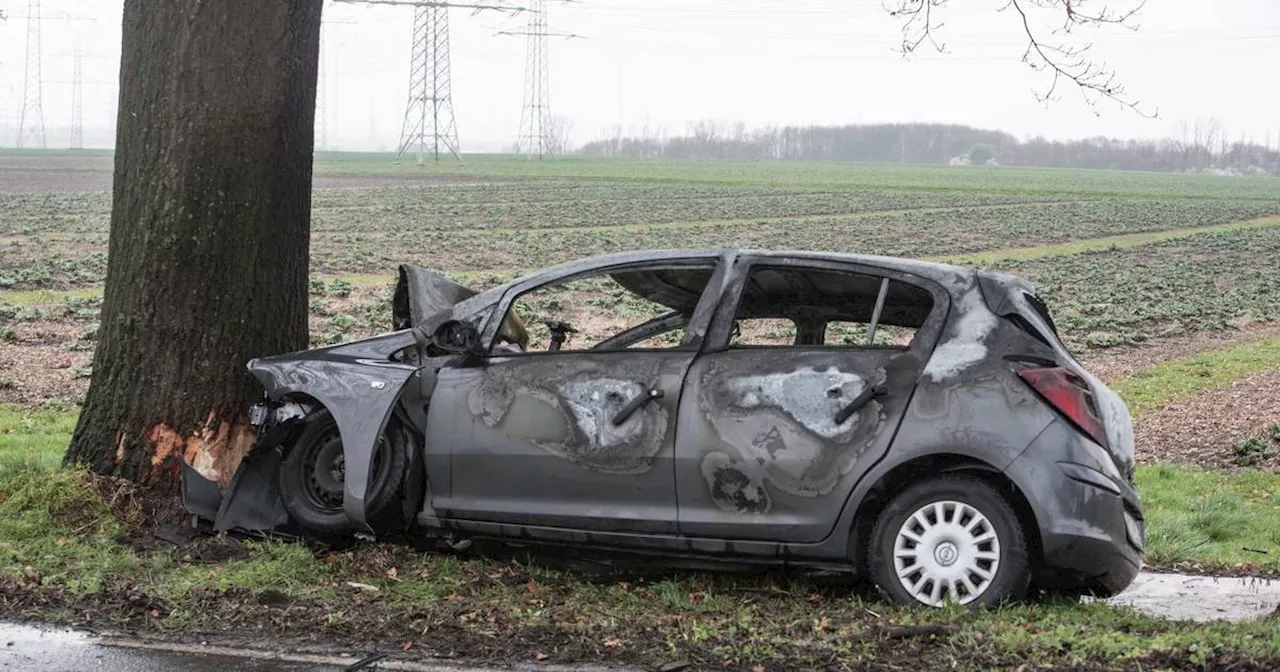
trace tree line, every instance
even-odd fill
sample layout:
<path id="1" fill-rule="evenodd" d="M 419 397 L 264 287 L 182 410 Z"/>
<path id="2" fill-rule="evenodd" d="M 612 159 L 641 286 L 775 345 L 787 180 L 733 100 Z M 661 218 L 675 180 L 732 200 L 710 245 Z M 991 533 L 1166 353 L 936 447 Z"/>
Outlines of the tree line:
<path id="1" fill-rule="evenodd" d="M 1005 165 L 1090 168 L 1174 172 L 1220 172 L 1236 174 L 1280 174 L 1280 147 L 1273 146 L 1271 136 L 1261 143 L 1245 137 L 1232 138 L 1221 123 L 1213 118 L 1180 124 L 1171 137 L 1145 140 L 1093 137 L 1075 140 L 1053 140 L 1042 137 L 1021 140 L 1006 132 L 952 124 L 913 123 L 828 126 L 776 126 L 748 129 L 745 124 L 702 121 L 690 124 L 685 134 L 670 137 L 646 131 L 637 136 L 616 135 L 593 141 L 576 150 L 579 155 L 597 157 L 723 159 L 796 159 L 937 164 L 956 163 L 994 163 Z"/>

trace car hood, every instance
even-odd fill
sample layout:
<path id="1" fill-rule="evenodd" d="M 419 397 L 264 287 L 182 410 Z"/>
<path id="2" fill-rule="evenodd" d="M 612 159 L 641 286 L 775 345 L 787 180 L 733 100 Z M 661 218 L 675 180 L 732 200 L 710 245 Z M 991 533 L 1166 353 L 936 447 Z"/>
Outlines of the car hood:
<path id="1" fill-rule="evenodd" d="M 408 264 L 401 264 L 398 269 L 398 276 L 392 299 L 393 329 L 405 329 L 422 324 L 426 319 L 451 308 L 456 304 L 476 295 L 476 291 L 452 280 L 437 272 Z"/>

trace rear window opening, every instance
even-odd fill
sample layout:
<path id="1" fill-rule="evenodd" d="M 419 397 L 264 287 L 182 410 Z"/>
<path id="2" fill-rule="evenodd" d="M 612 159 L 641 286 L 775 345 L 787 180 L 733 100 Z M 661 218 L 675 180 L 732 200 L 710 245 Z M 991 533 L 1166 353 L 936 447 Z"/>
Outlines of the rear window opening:
<path id="1" fill-rule="evenodd" d="M 875 275 L 837 270 L 758 265 L 749 275 L 740 300 L 730 341 L 731 347 L 807 347 L 907 349 L 933 309 L 933 298 L 927 290 L 905 282 Z"/>
<path id="2" fill-rule="evenodd" d="M 1049 328 L 1055 337 L 1059 336 L 1056 326 L 1051 316 L 1047 305 L 1037 296 L 1028 292 L 1023 292 L 1023 297 L 1031 307 L 1035 310 L 1037 314 Z"/>

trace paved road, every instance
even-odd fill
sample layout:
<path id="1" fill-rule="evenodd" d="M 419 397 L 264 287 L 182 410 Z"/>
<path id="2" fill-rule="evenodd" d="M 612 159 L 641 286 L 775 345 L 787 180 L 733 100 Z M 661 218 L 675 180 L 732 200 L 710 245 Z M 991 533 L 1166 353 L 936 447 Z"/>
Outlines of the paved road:
<path id="1" fill-rule="evenodd" d="M 83 633 L 0 623 L 0 670 L 25 670 L 36 672 L 97 669 L 106 672 L 154 672 L 176 670 L 195 672 L 221 672 L 225 670 L 277 670 L 283 672 L 326 672 L 342 670 L 358 660 L 354 657 L 344 658 L 229 649 L 205 646 L 171 646 L 119 639 L 98 639 Z M 1240 579 L 1167 574 L 1143 573 L 1126 592 L 1108 601 L 1161 617 L 1192 620 L 1249 620 L 1274 612 L 1280 604 L 1280 581 L 1250 578 Z M 416 670 L 430 672 L 498 672 L 490 668 L 480 668 L 381 662 L 365 669 L 388 670 Z M 540 665 L 535 668 L 543 672 L 572 669 L 583 672 L 589 668 L 558 668 Z"/>

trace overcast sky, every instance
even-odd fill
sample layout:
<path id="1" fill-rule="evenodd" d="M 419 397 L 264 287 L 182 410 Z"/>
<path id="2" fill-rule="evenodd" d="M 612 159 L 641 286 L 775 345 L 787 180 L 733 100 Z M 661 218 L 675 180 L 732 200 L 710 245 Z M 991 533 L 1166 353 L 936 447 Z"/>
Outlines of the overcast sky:
<path id="1" fill-rule="evenodd" d="M 1061 88 L 1061 100 L 1044 105 L 1032 93 L 1050 82 L 1020 62 L 1025 43 L 1017 14 L 999 10 L 1005 0 L 951 0 L 944 8 L 946 54 L 925 53 L 906 59 L 892 50 L 900 41 L 900 21 L 889 17 L 879 0 L 582 0 L 550 3 L 550 30 L 584 36 L 550 42 L 551 102 L 554 113 L 572 121 L 571 140 L 577 144 L 602 137 L 618 125 L 637 134 L 644 125 L 676 135 L 698 118 L 746 122 L 749 126 L 923 121 L 960 123 L 1009 131 L 1016 135 L 1153 137 L 1171 135 L 1178 120 L 1217 116 L 1231 135 L 1280 142 L 1280 0 L 1151 0 L 1138 17 L 1139 32 L 1112 29 L 1083 32 L 1133 95 L 1160 111 L 1155 121 L 1103 102 L 1095 114 L 1072 88 Z M 395 149 L 407 94 L 413 9 L 326 2 L 323 48 L 326 136 L 331 149 Z M 49 147 L 66 146 L 70 135 L 73 53 L 82 51 L 85 144 L 108 147 L 113 140 L 122 0 L 44 0 L 42 4 L 43 108 Z M 453 96 L 463 151 L 497 151 L 513 143 L 522 105 L 526 45 L 524 36 L 495 36 L 499 30 L 524 31 L 526 17 L 456 9 L 452 10 Z M 26 0 L 0 0 L 10 19 L 0 25 L 0 145 L 13 145 L 22 96 L 26 37 Z M 1114 0 L 1117 9 L 1135 0 Z"/>

